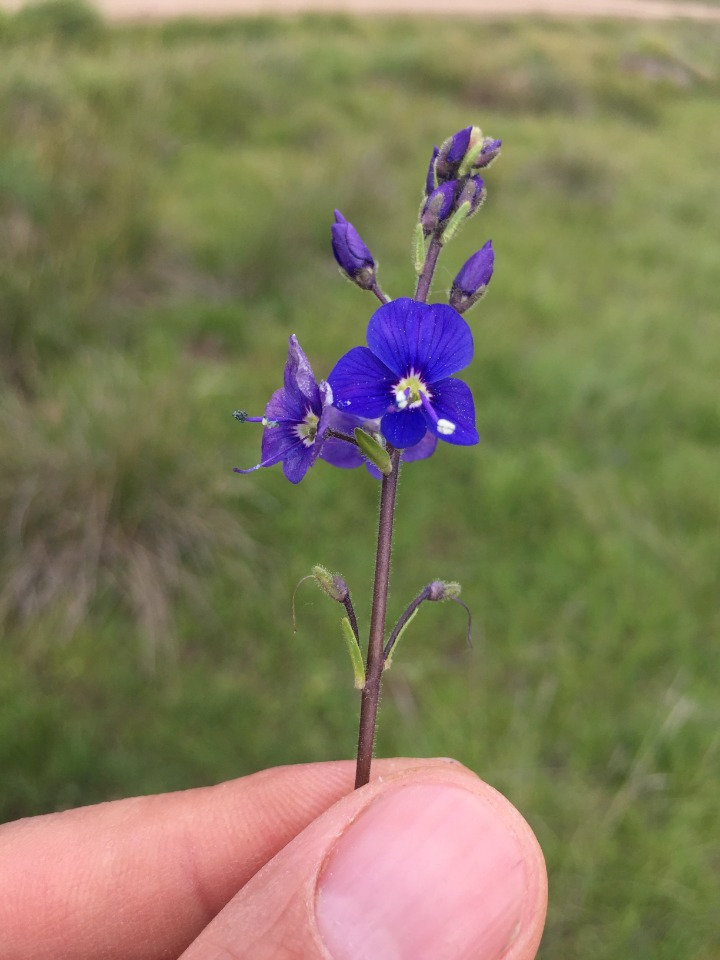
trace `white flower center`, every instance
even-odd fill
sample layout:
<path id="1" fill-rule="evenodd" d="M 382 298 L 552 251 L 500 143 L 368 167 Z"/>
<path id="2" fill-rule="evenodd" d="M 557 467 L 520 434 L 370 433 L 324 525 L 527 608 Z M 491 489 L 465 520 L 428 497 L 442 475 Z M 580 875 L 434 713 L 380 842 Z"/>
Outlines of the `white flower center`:
<path id="1" fill-rule="evenodd" d="M 296 434 L 306 447 L 310 447 L 314 444 L 316 440 L 319 417 L 309 410 L 306 414 L 304 420 L 296 425 L 294 429 Z"/>
<path id="2" fill-rule="evenodd" d="M 431 393 L 418 375 L 411 371 L 409 375 L 401 379 L 393 388 L 396 404 L 399 410 L 409 409 L 413 409 L 422 405 L 422 398 L 431 399 Z"/>

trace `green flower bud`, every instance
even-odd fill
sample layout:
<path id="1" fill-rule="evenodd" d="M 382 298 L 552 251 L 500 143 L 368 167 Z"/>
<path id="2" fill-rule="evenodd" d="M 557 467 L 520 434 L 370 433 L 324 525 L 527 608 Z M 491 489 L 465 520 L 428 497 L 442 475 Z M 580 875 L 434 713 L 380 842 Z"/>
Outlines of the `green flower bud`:
<path id="1" fill-rule="evenodd" d="M 325 594 L 337 602 L 344 603 L 349 593 L 347 585 L 344 579 L 338 575 L 331 574 L 327 569 L 320 565 L 317 565 L 312 568 L 312 576 Z"/>
<path id="2" fill-rule="evenodd" d="M 360 428 L 356 427 L 354 431 L 354 437 L 361 451 L 377 468 L 384 475 L 389 475 L 392 471 L 392 464 L 390 455 L 386 449 L 371 436 Z"/>

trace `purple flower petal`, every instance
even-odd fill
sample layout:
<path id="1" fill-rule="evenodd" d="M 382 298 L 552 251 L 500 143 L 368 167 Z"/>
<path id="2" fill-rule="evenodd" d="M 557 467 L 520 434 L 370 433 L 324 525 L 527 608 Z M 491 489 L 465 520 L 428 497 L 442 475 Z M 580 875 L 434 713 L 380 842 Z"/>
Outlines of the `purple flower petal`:
<path id="1" fill-rule="evenodd" d="M 455 310 L 444 304 L 423 304 L 407 298 L 401 298 L 379 307 L 368 324 L 367 342 L 374 355 L 399 378 L 406 376 L 413 370 L 422 376 L 426 384 L 442 379 L 462 369 L 472 361 L 474 348 L 472 334 L 468 325 Z"/>
<path id="2" fill-rule="evenodd" d="M 442 224 L 446 222 L 454 211 L 458 184 L 454 179 L 440 184 L 427 198 L 420 216 L 420 221 L 427 235 L 435 230 Z"/>
<path id="3" fill-rule="evenodd" d="M 320 454 L 320 458 L 334 466 L 343 469 L 350 469 L 358 467 L 364 462 L 364 458 L 357 446 L 348 442 L 334 438 L 329 438 L 324 440 Z"/>
<path id="4" fill-rule="evenodd" d="M 438 156 L 439 148 L 435 145 L 428 167 L 426 178 L 426 185 L 425 190 L 426 196 L 429 196 L 434 190 L 436 186 L 435 179 L 435 162 Z"/>
<path id="5" fill-rule="evenodd" d="M 462 381 L 455 378 L 447 378 L 432 385 L 431 406 L 439 421 L 445 421 L 455 426 L 453 432 L 444 432 L 432 418 L 425 414 L 428 428 L 441 439 L 452 444 L 471 445 L 480 441 L 475 425 L 475 409 L 472 394 L 469 387 Z"/>
<path id="6" fill-rule="evenodd" d="M 289 339 L 288 357 L 284 371 L 284 386 L 289 395 L 299 392 L 306 401 L 306 405 L 312 408 L 313 412 L 319 415 L 321 406 L 321 399 L 318 386 L 311 367 L 295 335 L 291 335 Z M 303 409 L 303 416 L 307 411 Z"/>
<path id="7" fill-rule="evenodd" d="M 428 430 L 420 442 L 404 450 L 401 459 L 405 462 L 410 462 L 428 458 L 433 455 L 437 447 L 438 439 L 432 432 Z"/>
<path id="8" fill-rule="evenodd" d="M 385 415 L 381 421 L 381 430 L 383 435 L 390 444 L 399 449 L 411 447 L 419 443 L 424 436 L 427 428 L 424 415 L 420 409 L 392 412 Z"/>
<path id="9" fill-rule="evenodd" d="M 457 132 L 451 139 L 446 154 L 446 159 L 448 163 L 455 164 L 459 164 L 463 159 L 469 145 L 472 131 L 472 125 Z"/>
<path id="10" fill-rule="evenodd" d="M 286 453 L 283 460 L 283 473 L 288 480 L 293 483 L 299 483 L 303 478 L 316 459 L 319 448 L 319 444 L 314 444 L 313 447 L 307 447 L 301 442 Z"/>
<path id="11" fill-rule="evenodd" d="M 266 427 L 263 433 L 261 449 L 262 463 L 266 466 L 270 466 L 282 460 L 294 447 L 299 446 L 305 449 L 302 439 L 296 434 L 296 424 L 282 424 L 272 427 Z"/>
<path id="12" fill-rule="evenodd" d="M 265 408 L 265 418 L 270 421 L 275 420 L 280 421 L 291 420 L 297 422 L 301 422 L 305 416 L 310 405 L 303 394 L 294 389 L 289 390 L 282 388 L 273 393 Z"/>
<path id="13" fill-rule="evenodd" d="M 494 252 L 492 246 L 492 241 L 488 241 L 469 258 L 462 267 L 453 282 L 452 288 L 453 292 L 457 290 L 461 294 L 466 297 L 472 297 L 479 288 L 487 286 L 493 274 L 494 262 Z"/>
<path id="14" fill-rule="evenodd" d="M 367 347 L 354 347 L 337 362 L 327 379 L 333 391 L 335 407 L 342 412 L 369 419 L 374 419 L 382 415 L 392 403 L 391 389 L 396 379 L 392 372 Z"/>
<path id="15" fill-rule="evenodd" d="M 421 441 L 411 447 L 406 448 L 402 450 L 401 459 L 402 462 L 409 462 L 428 458 L 433 455 L 438 443 L 437 438 L 430 431 L 426 431 L 425 435 Z M 375 465 L 368 461 L 365 465 L 369 473 L 377 480 L 381 480 L 382 475 Z"/>

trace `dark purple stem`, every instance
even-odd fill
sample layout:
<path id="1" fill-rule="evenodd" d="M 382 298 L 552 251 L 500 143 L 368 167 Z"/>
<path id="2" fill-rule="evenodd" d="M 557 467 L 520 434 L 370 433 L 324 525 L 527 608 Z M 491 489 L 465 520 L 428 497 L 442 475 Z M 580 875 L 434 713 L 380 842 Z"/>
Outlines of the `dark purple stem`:
<path id="1" fill-rule="evenodd" d="M 372 612 L 368 648 L 365 684 L 362 691 L 355 788 L 361 787 L 369 782 L 382 674 L 384 666 L 383 649 L 389 582 L 394 513 L 401 452 L 396 450 L 391 454 L 392 472 L 383 476 L 382 481 Z"/>
<path id="2" fill-rule="evenodd" d="M 352 628 L 358 647 L 360 647 L 360 641 L 358 625 L 350 594 L 348 593 L 344 600 L 342 601 L 346 611 L 347 616 Z"/>
<path id="3" fill-rule="evenodd" d="M 426 586 L 420 593 L 408 606 L 397 622 L 383 651 L 383 657 L 386 662 L 391 653 L 395 643 L 402 630 L 418 608 L 424 601 L 429 599 L 431 590 L 430 586 Z"/>
<path id="4" fill-rule="evenodd" d="M 438 258 L 442 248 L 442 244 L 438 234 L 434 234 L 428 248 L 425 259 L 422 271 L 418 279 L 416 291 L 414 300 L 426 303 Z"/>
<path id="5" fill-rule="evenodd" d="M 391 297 L 388 297 L 380 287 L 376 281 L 371 288 L 371 292 L 376 296 L 379 301 L 383 304 L 390 302 Z"/>
<path id="6" fill-rule="evenodd" d="M 328 438 L 334 438 L 351 444 L 357 447 L 358 445 L 355 438 L 342 432 L 331 429 L 325 430 L 324 436 Z"/>

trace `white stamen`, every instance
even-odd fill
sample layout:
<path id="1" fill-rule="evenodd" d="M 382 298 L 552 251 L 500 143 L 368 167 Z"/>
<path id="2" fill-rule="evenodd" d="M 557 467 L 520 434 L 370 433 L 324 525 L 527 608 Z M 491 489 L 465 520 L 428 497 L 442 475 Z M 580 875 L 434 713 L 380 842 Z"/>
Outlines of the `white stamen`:
<path id="1" fill-rule="evenodd" d="M 262 419 L 262 426 L 269 428 L 275 427 L 279 426 L 278 421 L 270 420 L 264 416 Z"/>
<path id="2" fill-rule="evenodd" d="M 408 398 L 409 390 L 401 390 L 399 389 L 395 391 L 396 404 L 399 410 L 405 409 L 408 405 Z"/>
<path id="3" fill-rule="evenodd" d="M 452 435 L 456 429 L 456 424 L 444 418 L 438 419 L 436 427 L 438 432 L 443 435 Z"/>

